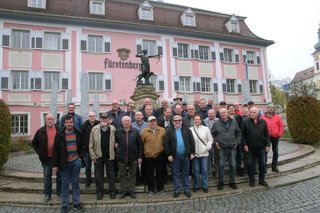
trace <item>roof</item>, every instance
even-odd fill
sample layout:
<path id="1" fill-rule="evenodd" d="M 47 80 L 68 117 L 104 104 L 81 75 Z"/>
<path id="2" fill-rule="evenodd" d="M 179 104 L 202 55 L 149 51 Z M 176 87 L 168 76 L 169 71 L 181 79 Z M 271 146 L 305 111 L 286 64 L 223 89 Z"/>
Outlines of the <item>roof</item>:
<path id="1" fill-rule="evenodd" d="M 292 81 L 294 82 L 298 82 L 306 80 L 310 78 L 313 78 L 314 76 L 314 68 L 313 66 L 311 67 L 306 69 L 302 71 L 296 73 Z"/>
<path id="2" fill-rule="evenodd" d="M 2 0 L 0 4 L 0 18 L 31 21 L 36 22 L 45 22 L 59 24 L 68 24 L 95 27 L 109 28 L 128 30 L 135 30 L 147 32 L 168 34 L 202 38 L 211 40 L 215 39 L 230 42 L 236 42 L 264 46 L 273 45 L 273 41 L 264 39 L 257 36 L 249 29 L 245 22 L 246 17 L 236 16 L 239 21 L 240 33 L 231 33 L 227 31 L 225 24 L 233 15 L 214 12 L 195 8 L 191 8 L 196 15 L 196 27 L 188 27 L 181 25 L 180 16 L 184 11 L 190 7 L 156 1 L 149 1 L 153 8 L 154 21 L 145 21 L 139 20 L 137 12 L 139 7 L 145 0 L 110 0 L 106 1 L 106 11 L 105 15 L 92 15 L 89 11 L 89 0 L 47 0 L 46 9 L 42 10 L 27 7 L 27 0 Z"/>

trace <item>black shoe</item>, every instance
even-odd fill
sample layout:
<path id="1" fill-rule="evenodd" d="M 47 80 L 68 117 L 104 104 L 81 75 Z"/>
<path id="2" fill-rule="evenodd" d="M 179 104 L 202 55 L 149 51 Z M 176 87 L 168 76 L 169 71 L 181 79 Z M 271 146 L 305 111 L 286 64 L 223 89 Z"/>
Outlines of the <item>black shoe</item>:
<path id="1" fill-rule="evenodd" d="M 244 173 L 242 171 L 238 171 L 237 174 L 239 176 L 244 176 Z"/>
<path id="2" fill-rule="evenodd" d="M 91 182 L 90 184 L 89 182 L 85 184 L 85 188 L 89 188 L 91 184 Z"/>
<path id="3" fill-rule="evenodd" d="M 180 193 L 178 192 L 174 192 L 173 197 L 173 198 L 177 198 L 178 197 Z"/>
<path id="4" fill-rule="evenodd" d="M 61 211 L 59 212 L 63 213 L 67 213 L 68 211 L 68 206 L 62 206 Z"/>
<path id="5" fill-rule="evenodd" d="M 268 182 L 266 182 L 263 180 L 264 181 L 259 181 L 259 185 L 266 187 L 270 186 L 266 183 Z"/>
<path id="6" fill-rule="evenodd" d="M 45 195 L 44 198 L 44 202 L 48 202 L 51 198 L 51 195 Z"/>
<path id="7" fill-rule="evenodd" d="M 229 183 L 229 187 L 236 190 L 237 189 L 238 189 L 237 185 L 234 183 Z"/>
<path id="8" fill-rule="evenodd" d="M 219 184 L 217 188 L 219 190 L 223 190 L 224 186 L 223 184 Z"/>
<path id="9" fill-rule="evenodd" d="M 199 189 L 200 188 L 193 188 L 193 192 L 197 192 Z"/>
<path id="10" fill-rule="evenodd" d="M 272 171 L 275 172 L 279 172 L 279 169 L 276 167 L 272 167 Z"/>
<path id="11" fill-rule="evenodd" d="M 203 188 L 203 192 L 206 193 L 208 193 L 208 188 Z"/>
<path id="12" fill-rule="evenodd" d="M 79 204 L 75 205 L 74 204 L 73 209 L 78 212 L 83 212 L 84 210 L 84 208 Z"/>
<path id="13" fill-rule="evenodd" d="M 255 187 L 255 181 L 250 181 L 250 187 Z"/>
<path id="14" fill-rule="evenodd" d="M 102 194 L 97 194 L 97 200 L 102 200 L 104 195 Z"/>
<path id="15" fill-rule="evenodd" d="M 122 199 L 126 197 L 127 193 L 126 192 L 122 192 L 119 197 L 119 199 Z"/>
<path id="16" fill-rule="evenodd" d="M 187 191 L 183 193 L 189 198 L 191 197 L 191 195 L 190 191 Z"/>
<path id="17" fill-rule="evenodd" d="M 111 192 L 110 194 L 110 198 L 113 199 L 117 198 L 116 197 L 116 193 L 115 192 Z"/>
<path id="18" fill-rule="evenodd" d="M 131 191 L 129 194 L 130 197 L 133 198 L 137 198 L 136 194 L 134 193 L 136 192 Z"/>

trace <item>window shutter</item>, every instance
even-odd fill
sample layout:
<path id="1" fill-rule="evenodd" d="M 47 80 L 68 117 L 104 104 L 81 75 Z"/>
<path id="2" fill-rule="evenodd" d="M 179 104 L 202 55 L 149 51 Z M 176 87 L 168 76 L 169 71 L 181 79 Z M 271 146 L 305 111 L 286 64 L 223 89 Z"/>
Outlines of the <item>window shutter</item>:
<path id="1" fill-rule="evenodd" d="M 8 35 L 2 35 L 2 46 L 9 47 L 10 45 L 10 36 Z"/>
<path id="2" fill-rule="evenodd" d="M 191 58 L 195 58 L 194 50 L 191 50 Z"/>
<path id="3" fill-rule="evenodd" d="M 243 55 L 243 63 L 246 63 L 246 59 L 247 59 L 246 55 Z"/>
<path id="4" fill-rule="evenodd" d="M 162 46 L 158 46 L 158 53 L 161 57 L 163 54 L 163 50 Z"/>
<path id="5" fill-rule="evenodd" d="M 138 44 L 136 47 L 137 49 L 137 53 L 140 53 L 142 50 L 142 45 Z"/>
<path id="6" fill-rule="evenodd" d="M 176 81 L 174 83 L 174 89 L 175 91 L 179 91 L 179 83 L 180 82 Z"/>
<path id="7" fill-rule="evenodd" d="M 86 51 L 87 49 L 86 40 L 81 40 L 81 51 Z"/>
<path id="8" fill-rule="evenodd" d="M 107 52 L 111 52 L 110 43 L 111 42 L 105 42 L 104 45 L 104 51 Z"/>
<path id="9" fill-rule="evenodd" d="M 69 49 L 68 46 L 68 39 L 63 39 L 62 42 L 62 49 L 64 50 L 68 50 Z"/>
<path id="10" fill-rule="evenodd" d="M 260 93 L 263 93 L 263 85 L 259 85 Z"/>
<path id="11" fill-rule="evenodd" d="M 201 86 L 199 81 L 198 83 L 197 81 L 196 86 L 197 91 L 200 91 L 201 90 Z"/>
<path id="12" fill-rule="evenodd" d="M 105 89 L 107 90 L 111 90 L 111 79 L 106 79 L 105 82 Z"/>
<path id="13" fill-rule="evenodd" d="M 241 93 L 242 91 L 242 85 L 240 84 L 238 84 L 238 92 Z"/>
<path id="14" fill-rule="evenodd" d="M 260 64 L 260 56 L 257 56 L 257 64 Z"/>
<path id="15" fill-rule="evenodd" d="M 196 92 L 197 91 L 196 88 L 197 90 L 196 86 L 196 82 L 193 82 L 193 91 Z"/>
<path id="16" fill-rule="evenodd" d="M 211 52 L 211 57 L 214 62 L 216 59 L 216 54 L 213 50 L 213 52 Z"/>
<path id="17" fill-rule="evenodd" d="M 173 57 L 177 57 L 177 48 L 173 48 Z"/>
<path id="18" fill-rule="evenodd" d="M 67 90 L 68 88 L 68 79 L 63 78 L 62 81 L 62 89 Z"/>
<path id="19" fill-rule="evenodd" d="M 194 50 L 195 58 L 199 58 L 199 50 Z"/>
<path id="20" fill-rule="evenodd" d="M 214 83 L 213 85 L 214 89 L 214 92 L 218 92 L 218 83 Z"/>
<path id="21" fill-rule="evenodd" d="M 159 80 L 159 84 L 158 82 L 159 86 L 159 90 L 164 91 L 164 81 L 163 80 Z"/>
<path id="22" fill-rule="evenodd" d="M 226 92 L 226 84 L 222 84 L 223 90 L 223 92 Z"/>
<path id="23" fill-rule="evenodd" d="M 36 37 L 36 48 L 42 48 L 42 38 L 40 37 Z"/>
<path id="24" fill-rule="evenodd" d="M 31 48 L 35 48 L 35 37 L 32 37 L 31 42 Z"/>
<path id="25" fill-rule="evenodd" d="M 235 54 L 235 62 L 239 63 L 239 55 L 237 54 Z"/>
<path id="26" fill-rule="evenodd" d="M 1 89 L 9 89 L 9 78 L 7 77 L 1 77 Z"/>
<path id="27" fill-rule="evenodd" d="M 224 56 L 222 52 L 220 52 L 220 61 L 224 61 Z"/>

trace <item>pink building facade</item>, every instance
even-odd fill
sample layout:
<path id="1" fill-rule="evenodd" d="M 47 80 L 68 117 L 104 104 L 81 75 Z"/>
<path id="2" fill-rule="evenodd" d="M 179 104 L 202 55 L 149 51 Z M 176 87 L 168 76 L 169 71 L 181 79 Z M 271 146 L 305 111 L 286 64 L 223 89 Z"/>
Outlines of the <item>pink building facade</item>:
<path id="1" fill-rule="evenodd" d="M 129 101 L 136 85 L 136 78 L 139 73 L 140 59 L 135 56 L 141 49 L 147 49 L 149 55 L 161 55 L 150 59 L 151 71 L 157 74 L 150 79 L 161 98 L 171 100 L 178 95 L 191 104 L 195 98 L 213 99 L 216 103 L 223 100 L 228 103 L 245 102 L 243 82 L 248 77 L 251 99 L 260 107 L 271 101 L 268 82 L 267 46 L 272 45 L 273 41 L 263 39 L 253 34 L 244 22 L 245 18 L 233 15 L 223 14 L 160 2 L 133 0 L 83 0 L 75 2 L 60 0 L 13 0 L 0 4 L 1 47 L 0 52 L 0 97 L 9 105 L 12 116 L 12 135 L 32 137 L 37 129 L 44 124 L 44 116 L 49 112 L 51 95 L 52 81 L 58 83 L 58 112 L 60 116 L 65 113 L 65 106 L 67 99 L 67 91 L 72 91 L 72 100 L 80 109 L 81 93 L 81 77 L 84 73 L 88 73 L 89 103 L 89 110 L 93 108 L 94 96 L 98 93 L 100 104 L 100 111 L 108 110 L 112 99 L 119 99 L 120 103 Z"/>

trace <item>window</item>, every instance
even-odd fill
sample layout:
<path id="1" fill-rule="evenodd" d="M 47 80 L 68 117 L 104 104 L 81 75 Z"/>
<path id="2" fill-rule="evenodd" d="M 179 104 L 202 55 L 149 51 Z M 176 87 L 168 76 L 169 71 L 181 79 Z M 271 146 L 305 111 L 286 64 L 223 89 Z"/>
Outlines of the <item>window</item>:
<path id="1" fill-rule="evenodd" d="M 233 79 L 226 79 L 226 92 L 230 93 L 234 93 L 235 91 L 235 80 Z"/>
<path id="2" fill-rule="evenodd" d="M 257 93 L 257 80 L 249 80 L 250 93 Z"/>
<path id="3" fill-rule="evenodd" d="M 60 73 L 58 72 L 44 72 L 44 89 L 47 90 L 51 90 L 52 88 L 52 82 L 56 82 L 57 87 L 59 90 L 59 79 Z"/>
<path id="4" fill-rule="evenodd" d="M 11 134 L 17 135 L 22 134 L 28 134 L 28 114 L 12 114 L 11 117 L 12 122 L 11 129 Z"/>
<path id="5" fill-rule="evenodd" d="M 101 36 L 97 36 L 89 35 L 88 38 L 88 51 L 91 52 L 95 52 L 100 53 L 102 52 L 103 42 L 103 37 Z"/>
<path id="6" fill-rule="evenodd" d="M 45 9 L 46 7 L 46 0 L 28 0 L 28 7 L 38 8 Z"/>
<path id="7" fill-rule="evenodd" d="M 90 1 L 90 14 L 101 15 L 105 15 L 105 1 Z"/>
<path id="8" fill-rule="evenodd" d="M 317 62 L 316 65 L 317 70 L 319 70 L 319 62 Z"/>
<path id="9" fill-rule="evenodd" d="M 152 13 L 152 9 L 150 8 L 141 8 L 141 19 L 146 20 L 153 20 Z"/>
<path id="10" fill-rule="evenodd" d="M 211 78 L 205 77 L 201 77 L 201 91 L 204 92 L 211 92 Z"/>
<path id="11" fill-rule="evenodd" d="M 12 71 L 12 89 L 17 90 L 25 90 L 29 88 L 28 86 L 29 78 L 29 73 L 26 71 Z"/>
<path id="12" fill-rule="evenodd" d="M 194 21 L 194 16 L 190 15 L 185 15 L 185 25 L 190 26 L 195 26 Z"/>
<path id="13" fill-rule="evenodd" d="M 238 30 L 238 23 L 236 22 L 231 22 L 231 32 L 236 32 L 237 34 Z"/>
<path id="14" fill-rule="evenodd" d="M 89 73 L 89 90 L 101 90 L 99 91 L 103 90 L 103 73 Z"/>
<path id="15" fill-rule="evenodd" d="M 50 50 L 60 50 L 60 42 L 61 38 L 60 37 L 60 33 L 51 33 L 48 32 L 44 33 L 44 48 Z"/>
<path id="16" fill-rule="evenodd" d="M 190 58 L 188 57 L 189 53 L 188 55 L 189 51 L 189 45 L 187 44 L 179 43 L 178 46 L 178 57 L 183 58 Z"/>
<path id="17" fill-rule="evenodd" d="M 195 27 L 196 25 L 195 17 L 195 13 L 189 8 L 187 9 L 186 9 L 180 17 L 182 25 L 184 26 L 188 26 Z"/>
<path id="18" fill-rule="evenodd" d="M 148 51 L 148 55 L 155 55 L 159 54 L 157 52 L 157 46 L 156 41 L 152 40 L 143 40 L 143 49 L 146 49 Z"/>
<path id="19" fill-rule="evenodd" d="M 191 81 L 191 77 L 180 76 L 179 79 L 179 90 L 182 91 L 188 92 L 191 91 L 190 83 Z"/>
<path id="20" fill-rule="evenodd" d="M 200 44 L 199 49 L 199 59 L 204 60 L 209 60 L 209 52 L 210 50 L 208 46 L 201 46 Z"/>
<path id="21" fill-rule="evenodd" d="M 41 88 L 41 78 L 31 78 L 31 90 L 40 90 Z"/>
<path id="22" fill-rule="evenodd" d="M 21 30 L 12 30 L 12 47 L 15 48 L 30 48 L 30 33 L 29 31 Z"/>
<path id="23" fill-rule="evenodd" d="M 2 91 L 4 89 L 9 89 L 9 78 L 7 77 L 1 77 L 1 87 Z"/>
<path id="24" fill-rule="evenodd" d="M 255 57 L 256 59 L 255 52 L 253 51 L 247 51 L 247 63 L 250 64 L 255 64 Z"/>
<path id="25" fill-rule="evenodd" d="M 218 92 L 218 83 L 215 83 L 213 84 L 214 92 Z"/>
<path id="26" fill-rule="evenodd" d="M 233 49 L 224 48 L 224 61 L 228 62 L 232 62 L 234 61 L 233 58 L 234 53 Z"/>

